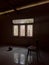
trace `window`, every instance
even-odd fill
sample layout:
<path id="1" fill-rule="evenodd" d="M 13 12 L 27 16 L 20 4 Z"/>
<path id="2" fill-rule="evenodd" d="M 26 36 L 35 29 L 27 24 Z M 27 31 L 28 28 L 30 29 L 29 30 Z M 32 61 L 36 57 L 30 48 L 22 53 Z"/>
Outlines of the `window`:
<path id="1" fill-rule="evenodd" d="M 14 36 L 18 36 L 18 25 L 14 25 L 13 28 L 13 32 Z"/>
<path id="2" fill-rule="evenodd" d="M 20 25 L 20 36 L 25 36 L 25 25 Z"/>
<path id="3" fill-rule="evenodd" d="M 32 37 L 33 35 L 33 27 L 34 19 L 21 19 L 19 20 L 14 20 L 12 21 L 13 25 L 13 35 L 16 36 L 21 36 L 19 37 L 24 36 L 24 37 L 27 36 Z"/>
<path id="4" fill-rule="evenodd" d="M 33 25 L 27 25 L 27 36 L 33 36 Z"/>

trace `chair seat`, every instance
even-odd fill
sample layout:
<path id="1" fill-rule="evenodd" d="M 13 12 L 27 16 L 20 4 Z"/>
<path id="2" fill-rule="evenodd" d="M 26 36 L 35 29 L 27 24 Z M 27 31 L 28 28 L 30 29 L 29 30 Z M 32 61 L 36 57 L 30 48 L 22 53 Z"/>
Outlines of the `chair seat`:
<path id="1" fill-rule="evenodd" d="M 29 45 L 28 50 L 32 51 L 36 51 L 36 46 L 30 46 Z"/>
<path id="2" fill-rule="evenodd" d="M 31 56 L 34 57 L 33 56 L 32 52 L 36 52 L 36 59 L 33 58 L 33 59 L 34 63 L 36 60 L 37 64 L 39 60 L 38 57 L 39 53 L 38 55 L 39 52 L 37 44 L 36 46 L 31 45 L 31 46 L 28 47 L 28 50 L 26 60 L 26 64 L 28 64 L 28 57 L 30 54 L 30 63 L 32 63 L 31 58 L 32 60 Z"/>

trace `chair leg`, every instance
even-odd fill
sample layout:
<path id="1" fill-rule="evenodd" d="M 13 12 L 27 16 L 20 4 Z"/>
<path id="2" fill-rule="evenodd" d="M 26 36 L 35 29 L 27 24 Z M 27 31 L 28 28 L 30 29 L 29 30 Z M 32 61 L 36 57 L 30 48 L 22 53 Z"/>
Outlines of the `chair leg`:
<path id="1" fill-rule="evenodd" d="M 31 61 L 31 52 L 33 51 L 29 51 L 30 53 L 30 63 Z"/>
<path id="2" fill-rule="evenodd" d="M 26 56 L 25 65 L 28 65 L 28 60 L 29 50 L 29 48 Z"/>

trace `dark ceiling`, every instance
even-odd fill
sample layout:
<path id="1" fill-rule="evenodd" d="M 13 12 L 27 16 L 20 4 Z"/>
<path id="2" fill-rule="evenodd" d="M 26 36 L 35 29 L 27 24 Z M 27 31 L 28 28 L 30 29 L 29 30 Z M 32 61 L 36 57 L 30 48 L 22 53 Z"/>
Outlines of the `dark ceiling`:
<path id="1" fill-rule="evenodd" d="M 0 0 L 0 12 L 5 11 L 10 9 L 14 9 L 18 7 L 19 7 L 33 3 L 36 3 L 43 0 Z"/>

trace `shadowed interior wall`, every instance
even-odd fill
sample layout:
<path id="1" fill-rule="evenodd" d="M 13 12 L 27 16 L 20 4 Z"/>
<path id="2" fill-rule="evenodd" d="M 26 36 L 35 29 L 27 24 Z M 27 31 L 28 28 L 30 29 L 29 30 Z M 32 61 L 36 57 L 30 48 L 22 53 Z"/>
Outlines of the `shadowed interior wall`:
<path id="1" fill-rule="evenodd" d="M 45 4 L 45 5 L 40 6 L 27 9 L 18 11 L 18 14 L 17 11 L 15 12 L 3 15 L 0 16 L 0 45 L 15 45 L 18 46 L 16 45 L 23 46 L 27 46 L 31 44 L 34 44 L 36 41 L 37 39 L 39 41 L 39 45 L 43 48 L 46 47 L 48 50 L 49 40 L 49 4 Z M 15 19 L 25 19 L 26 18 L 34 18 L 34 36 L 32 38 L 26 37 L 15 37 L 14 38 L 13 33 L 12 30 L 13 32 L 12 27 L 12 20 Z"/>
<path id="2" fill-rule="evenodd" d="M 32 38 L 27 38 L 29 37 L 25 38 L 27 37 L 14 37 L 13 34 L 13 26 L 12 21 L 13 19 L 17 19 L 17 14 L 15 13 L 13 13 L 9 15 L 10 14 L 8 14 L 0 16 L 0 22 L 1 20 L 0 27 L 1 31 L 0 34 L 1 42 L 0 40 L 0 45 L 12 45 L 21 46 L 25 46 L 23 47 L 30 45 L 28 44 L 32 43 Z M 28 41 L 29 39 L 29 43 Z"/>

